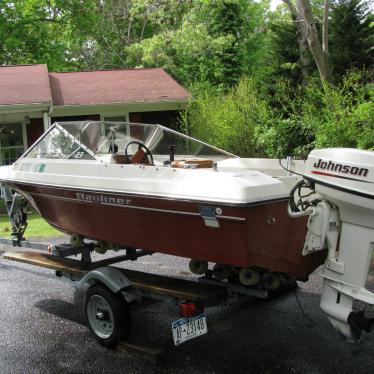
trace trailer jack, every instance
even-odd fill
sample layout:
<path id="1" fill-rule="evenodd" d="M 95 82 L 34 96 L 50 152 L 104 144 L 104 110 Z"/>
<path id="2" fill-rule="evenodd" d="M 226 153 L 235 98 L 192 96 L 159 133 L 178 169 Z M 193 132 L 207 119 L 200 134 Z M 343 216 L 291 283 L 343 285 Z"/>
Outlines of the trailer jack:
<path id="1" fill-rule="evenodd" d="M 11 222 L 12 230 L 11 236 L 14 241 L 20 242 L 25 239 L 24 237 L 24 233 L 28 225 L 27 218 L 27 212 L 26 208 L 27 204 L 27 200 L 17 193 L 12 190 L 9 186 L 5 185 L 1 185 L 1 196 L 4 200 L 10 222 Z"/>

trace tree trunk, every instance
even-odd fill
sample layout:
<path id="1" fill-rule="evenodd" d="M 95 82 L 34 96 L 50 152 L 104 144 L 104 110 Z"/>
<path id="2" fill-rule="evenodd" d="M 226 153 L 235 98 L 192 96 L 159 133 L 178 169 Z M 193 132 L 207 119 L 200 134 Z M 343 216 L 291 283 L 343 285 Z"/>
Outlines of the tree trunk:
<path id="1" fill-rule="evenodd" d="M 300 14 L 295 7 L 291 1 L 292 0 L 282 0 L 288 7 L 290 11 L 292 19 L 296 26 L 298 33 L 297 44 L 298 42 L 300 69 L 303 77 L 302 82 L 303 86 L 306 86 L 308 81 L 309 73 L 310 60 L 307 54 L 308 46 L 307 38 L 306 34 L 305 29 L 302 25 L 303 21 L 300 16 Z"/>
<path id="2" fill-rule="evenodd" d="M 322 48 L 319 39 L 317 30 L 313 16 L 309 0 L 297 0 L 299 13 L 301 16 L 304 22 L 302 23 L 306 33 L 308 43 L 314 59 L 316 63 L 322 82 L 327 82 L 331 84 L 333 83 L 333 79 L 331 73 L 328 61 L 327 55 Z M 324 19 L 324 23 L 329 21 L 325 20 Z"/>
<path id="3" fill-rule="evenodd" d="M 327 56 L 328 54 L 328 29 L 329 21 L 328 23 L 329 9 L 329 0 L 324 0 L 323 22 L 322 37 L 322 47 L 323 51 Z"/>

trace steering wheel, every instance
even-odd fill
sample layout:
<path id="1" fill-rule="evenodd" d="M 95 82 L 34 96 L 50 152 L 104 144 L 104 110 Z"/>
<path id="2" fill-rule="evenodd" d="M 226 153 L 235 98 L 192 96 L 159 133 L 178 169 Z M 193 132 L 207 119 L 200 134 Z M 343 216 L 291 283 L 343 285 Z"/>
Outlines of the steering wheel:
<path id="1" fill-rule="evenodd" d="M 125 151 L 125 155 L 128 160 L 128 147 L 132 144 L 136 144 L 138 145 L 138 149 L 136 153 L 132 156 L 130 162 L 133 163 L 142 163 L 144 156 L 147 156 L 149 165 L 150 164 L 151 165 L 155 164 L 153 162 L 153 156 L 151 152 L 143 143 L 136 141 L 130 141 L 126 146 Z"/>

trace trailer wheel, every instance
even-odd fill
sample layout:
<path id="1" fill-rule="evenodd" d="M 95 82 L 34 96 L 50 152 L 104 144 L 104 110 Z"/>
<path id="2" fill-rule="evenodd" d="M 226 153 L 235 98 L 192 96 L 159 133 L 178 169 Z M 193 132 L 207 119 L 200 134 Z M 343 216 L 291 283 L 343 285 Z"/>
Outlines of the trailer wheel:
<path id="1" fill-rule="evenodd" d="M 191 259 L 189 263 L 189 267 L 190 271 L 194 274 L 200 275 L 204 274 L 207 270 L 208 268 L 208 264 L 206 261 L 194 259 Z"/>
<path id="2" fill-rule="evenodd" d="M 267 272 L 263 274 L 261 278 L 261 283 L 263 287 L 267 290 L 274 290 L 278 289 L 281 285 L 281 279 L 279 275 L 275 273 L 269 272 Z"/>
<path id="3" fill-rule="evenodd" d="M 213 270 L 213 277 L 217 280 L 222 280 L 226 279 L 230 276 L 231 270 L 229 266 L 222 264 L 217 263 L 217 264 L 214 265 Z"/>
<path id="4" fill-rule="evenodd" d="M 131 328 L 131 316 L 129 306 L 121 294 L 115 294 L 102 284 L 97 284 L 92 286 L 87 290 L 85 306 L 85 314 L 87 326 L 97 341 L 103 346 L 114 349 L 118 344 L 118 343 L 129 335 Z"/>
<path id="5" fill-rule="evenodd" d="M 253 268 L 244 268 L 239 271 L 239 280 L 242 285 L 247 287 L 254 286 L 258 284 L 260 280 L 260 273 L 257 269 Z"/>

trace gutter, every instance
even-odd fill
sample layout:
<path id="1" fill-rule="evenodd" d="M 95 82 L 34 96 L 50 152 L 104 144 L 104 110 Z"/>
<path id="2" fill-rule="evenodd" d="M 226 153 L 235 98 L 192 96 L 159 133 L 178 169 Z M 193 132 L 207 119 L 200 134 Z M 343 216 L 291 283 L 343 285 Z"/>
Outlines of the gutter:
<path id="1" fill-rule="evenodd" d="M 47 102 L 45 103 L 34 103 L 20 104 L 16 104 L 0 105 L 0 113 L 7 114 L 19 113 L 26 112 L 42 112 L 49 109 L 53 104 L 51 102 Z"/>

